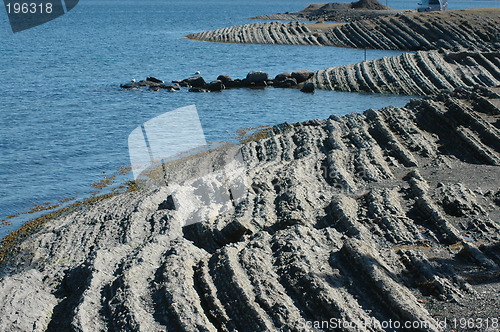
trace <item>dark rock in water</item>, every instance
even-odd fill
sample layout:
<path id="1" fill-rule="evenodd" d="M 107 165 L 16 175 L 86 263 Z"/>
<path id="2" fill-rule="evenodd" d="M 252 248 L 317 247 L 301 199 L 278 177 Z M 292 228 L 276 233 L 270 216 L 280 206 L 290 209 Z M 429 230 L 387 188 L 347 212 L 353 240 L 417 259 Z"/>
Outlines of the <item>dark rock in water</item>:
<path id="1" fill-rule="evenodd" d="M 312 71 L 306 70 L 300 70 L 292 72 L 291 77 L 295 79 L 296 79 L 297 83 L 301 83 L 306 81 L 308 79 L 313 76 L 314 73 Z"/>
<path id="2" fill-rule="evenodd" d="M 161 86 L 161 83 L 159 83 L 151 81 L 146 80 L 142 80 L 138 82 L 137 83 L 138 86 L 147 87 L 154 87 Z"/>
<path id="3" fill-rule="evenodd" d="M 222 91 L 225 87 L 222 81 L 221 80 L 217 80 L 212 82 L 208 84 L 207 84 L 205 88 L 210 91 L 214 92 L 218 92 Z"/>
<path id="4" fill-rule="evenodd" d="M 162 83 L 149 82 L 151 83 L 146 86 L 152 87 L 156 87 L 163 88 L 164 84 Z"/>
<path id="5" fill-rule="evenodd" d="M 294 78 L 289 78 L 282 82 L 285 84 L 290 84 L 291 87 L 293 87 L 297 86 L 298 83 L 296 79 Z"/>
<path id="6" fill-rule="evenodd" d="M 252 71 L 248 73 L 246 78 L 233 80 L 230 75 L 219 75 L 215 81 L 207 83 L 203 77 L 199 76 L 190 77 L 182 80 L 172 81 L 173 84 L 167 84 L 163 81 L 153 77 L 148 77 L 144 80 L 137 82 L 133 81 L 119 86 L 124 89 L 133 89 L 146 87 L 153 91 L 167 90 L 171 92 L 181 89 L 181 86 L 191 88 L 189 92 L 218 92 L 226 89 L 247 87 L 245 88 L 261 89 L 271 85 L 280 88 L 288 88 L 295 87 L 300 83 L 308 79 L 313 73 L 306 70 L 300 70 L 292 73 L 288 72 L 282 73 L 271 79 L 267 73 L 262 71 Z M 314 92 L 314 86 L 306 85 L 303 89 L 304 92 Z"/>
<path id="7" fill-rule="evenodd" d="M 239 88 L 243 87 L 243 84 L 241 79 L 236 79 L 234 80 L 225 82 L 224 84 L 226 88 Z"/>
<path id="8" fill-rule="evenodd" d="M 135 82 L 129 82 L 131 83 L 121 84 L 120 83 L 120 87 L 124 89 L 135 89 L 139 88 L 139 84 Z"/>
<path id="9" fill-rule="evenodd" d="M 224 84 L 226 84 L 228 82 L 233 81 L 231 77 L 232 76 L 224 75 L 219 75 L 217 78 L 217 80 L 219 80 Z"/>
<path id="10" fill-rule="evenodd" d="M 283 81 L 277 82 L 274 83 L 274 87 L 279 88 L 289 88 L 297 86 L 297 80 L 293 78 L 289 78 Z"/>
<path id="11" fill-rule="evenodd" d="M 204 87 L 206 84 L 206 82 L 203 77 L 199 76 L 195 77 L 191 77 L 183 80 L 179 83 L 181 86 L 188 87 Z"/>
<path id="12" fill-rule="evenodd" d="M 176 85 L 165 84 L 161 84 L 157 86 L 150 86 L 150 89 L 155 88 L 159 89 L 154 91 L 157 91 L 160 89 L 163 89 L 171 91 L 180 90 L 180 86 L 176 84 Z"/>
<path id="13" fill-rule="evenodd" d="M 250 87 L 266 87 L 267 85 L 267 81 L 258 81 L 256 82 L 252 82 L 250 83 Z"/>
<path id="14" fill-rule="evenodd" d="M 200 76 L 191 81 L 190 85 L 193 87 L 202 87 L 206 85 L 206 82 L 203 77 Z"/>
<path id="15" fill-rule="evenodd" d="M 286 73 L 283 73 L 276 75 L 274 80 L 277 81 L 284 81 L 286 79 L 291 77 L 292 73 L 288 72 L 284 72 Z"/>
<path id="16" fill-rule="evenodd" d="M 311 82 L 309 82 L 305 84 L 300 91 L 302 92 L 309 93 L 314 93 L 315 89 L 315 87 L 313 83 Z"/>
<path id="17" fill-rule="evenodd" d="M 248 88 L 263 88 L 267 87 L 267 85 L 266 81 L 259 81 L 253 82 L 245 78 L 245 79 L 242 80 L 242 86 Z"/>
<path id="18" fill-rule="evenodd" d="M 147 76 L 146 81 L 148 81 L 156 83 L 164 83 L 164 81 L 156 78 L 154 77 L 148 77 Z"/>
<path id="19" fill-rule="evenodd" d="M 268 74 L 262 71 L 252 71 L 248 73 L 246 79 L 251 83 L 264 82 L 268 80 L 269 76 Z"/>
<path id="20" fill-rule="evenodd" d="M 189 89 L 189 92 L 209 92 L 209 90 L 199 87 L 193 87 Z"/>

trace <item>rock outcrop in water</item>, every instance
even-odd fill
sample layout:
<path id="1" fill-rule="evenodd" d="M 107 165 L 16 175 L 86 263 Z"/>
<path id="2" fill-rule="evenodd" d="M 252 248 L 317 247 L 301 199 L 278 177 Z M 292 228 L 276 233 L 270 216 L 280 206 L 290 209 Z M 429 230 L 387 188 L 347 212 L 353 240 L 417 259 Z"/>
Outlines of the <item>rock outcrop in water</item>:
<path id="1" fill-rule="evenodd" d="M 249 195 L 232 210 L 182 229 L 183 220 L 173 208 L 171 197 L 165 188 L 149 189 L 119 195 L 78 209 L 50 221 L 41 229 L 18 243 L 0 281 L 0 330 L 66 331 L 70 330 L 213 331 L 313 331 L 313 322 L 347 322 L 430 321 L 465 317 L 490 318 L 498 316 L 500 283 L 500 209 L 499 205 L 500 189 L 500 90 L 462 89 L 411 102 L 403 108 L 389 107 L 357 114 L 276 127 L 268 137 L 241 145 L 249 183 Z M 194 176 L 218 159 L 216 151 L 187 159 L 176 171 Z M 346 331 L 384 331 L 375 324 Z M 421 327 L 412 330 L 438 331 L 438 327 Z"/>
<path id="2" fill-rule="evenodd" d="M 383 93 L 413 95 L 429 95 L 437 93 L 442 90 L 452 90 L 459 87 L 485 86 L 490 87 L 500 85 L 500 53 L 463 52 L 457 53 L 431 51 L 427 52 L 405 53 L 399 56 L 388 57 L 354 64 L 324 69 L 316 72 L 310 81 L 317 87 L 322 89 L 355 92 Z"/>
<path id="3" fill-rule="evenodd" d="M 495 9 L 476 10 L 424 13 L 409 13 L 388 17 L 356 21 L 351 23 L 337 25 L 330 29 L 326 30 L 313 29 L 314 25 L 308 25 L 296 22 L 285 23 L 277 22 L 272 22 L 249 24 L 190 34 L 188 38 L 207 41 L 220 42 L 263 44 L 334 46 L 341 47 L 394 50 L 427 50 L 444 49 L 457 52 L 466 50 L 473 51 L 497 51 L 500 47 L 500 9 Z"/>

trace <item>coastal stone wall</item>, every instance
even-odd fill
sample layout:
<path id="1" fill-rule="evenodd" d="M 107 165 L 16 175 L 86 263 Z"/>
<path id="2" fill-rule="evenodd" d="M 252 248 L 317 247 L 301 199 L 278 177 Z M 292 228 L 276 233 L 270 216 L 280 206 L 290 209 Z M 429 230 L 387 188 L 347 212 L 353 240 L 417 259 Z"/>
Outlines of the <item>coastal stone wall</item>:
<path id="1" fill-rule="evenodd" d="M 431 321 L 453 317 L 487 318 L 499 313 L 498 285 L 500 226 L 500 189 L 497 182 L 500 177 L 499 89 L 462 89 L 411 102 L 403 108 L 391 107 L 338 117 L 277 126 L 265 138 L 244 144 L 240 149 L 248 169 L 249 193 L 234 209 L 183 228 L 183 218 L 173 209 L 169 192 L 164 188 L 148 189 L 123 194 L 81 207 L 54 219 L 16 245 L 0 279 L 0 330 L 67 331 L 71 330 L 216 331 L 312 331 L 313 321 L 346 322 Z M 205 170 L 215 157 L 206 154 L 193 157 L 175 170 L 194 176 L 201 164 Z M 377 324 L 362 328 L 343 330 L 384 331 Z M 438 331 L 438 327 L 422 327 L 411 330 Z"/>

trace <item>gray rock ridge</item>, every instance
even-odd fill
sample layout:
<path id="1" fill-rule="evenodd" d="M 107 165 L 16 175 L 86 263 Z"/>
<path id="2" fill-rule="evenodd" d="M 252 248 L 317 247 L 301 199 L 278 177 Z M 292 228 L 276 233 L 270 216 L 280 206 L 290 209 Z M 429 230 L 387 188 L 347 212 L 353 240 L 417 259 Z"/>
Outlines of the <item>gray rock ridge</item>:
<path id="1" fill-rule="evenodd" d="M 271 79 L 268 73 L 261 71 L 250 71 L 245 78 L 233 80 L 229 75 L 219 75 L 216 80 L 207 82 L 202 76 L 195 76 L 180 80 L 172 81 L 173 85 L 157 82 L 165 82 L 155 78 L 150 77 L 146 80 L 142 80 L 138 82 L 133 81 L 124 84 L 120 84 L 120 88 L 126 90 L 138 90 L 146 87 L 151 91 L 158 91 L 165 90 L 171 92 L 179 90 L 183 87 L 189 88 L 189 92 L 220 92 L 226 89 L 242 88 L 257 89 L 262 89 L 271 86 L 278 88 L 301 88 L 305 86 L 305 82 L 313 76 L 314 72 L 302 69 L 289 73 L 282 73 L 276 76 L 275 79 Z M 305 89 L 300 90 L 304 92 L 313 92 L 315 88 L 310 85 Z"/>
<path id="2" fill-rule="evenodd" d="M 378 324 L 389 321 L 431 321 L 463 317 L 490 318 L 499 313 L 500 272 L 500 209 L 498 204 L 500 193 L 500 89 L 477 88 L 460 89 L 413 101 L 402 108 L 388 107 L 363 113 L 277 126 L 268 137 L 230 149 L 240 149 L 247 167 L 249 195 L 232 210 L 183 228 L 180 217 L 169 203 L 169 191 L 163 187 L 154 187 L 112 197 L 53 219 L 15 246 L 14 255 L 0 278 L 0 330 L 66 331 L 71 330 L 99 331 L 108 330 L 174 331 L 314 331 L 314 322 L 352 322 L 354 326 L 338 329 L 346 331 L 384 331 Z M 217 152 L 192 156 L 172 177 L 185 178 L 204 170 L 221 158 Z M 438 331 L 437 327 L 421 327 L 413 330 Z M 354 325 L 360 321 L 371 322 L 368 326 Z"/>
<path id="3" fill-rule="evenodd" d="M 484 9 L 486 10 L 450 11 L 439 13 L 407 13 L 334 25 L 329 30 L 323 27 L 315 29 L 315 25 L 296 22 L 270 22 L 249 24 L 190 34 L 187 38 L 206 41 L 237 43 L 303 45 L 328 46 L 373 49 L 423 51 L 442 49 L 457 52 L 466 50 L 487 52 L 498 50 L 500 46 L 500 17 L 498 9 Z"/>
<path id="4" fill-rule="evenodd" d="M 497 9 L 485 10 L 468 10 L 421 14 L 409 13 L 336 25 L 329 29 L 314 29 L 315 25 L 292 22 L 271 22 L 250 24 L 191 34 L 187 37 L 193 39 L 218 42 L 328 46 L 374 49 L 418 51 L 414 53 L 406 53 L 398 56 L 360 62 L 355 64 L 329 68 L 315 72 L 314 76 L 306 82 L 312 82 L 315 88 L 340 91 L 418 95 L 428 95 L 465 86 L 472 87 L 477 85 L 489 87 L 500 85 L 500 57 L 498 51 L 500 47 L 500 13 Z M 290 87 L 294 82 L 279 82 L 275 87 Z"/>
<path id="5" fill-rule="evenodd" d="M 410 95 L 431 95 L 443 90 L 453 90 L 460 87 L 467 87 L 480 86 L 491 87 L 500 85 L 500 52 L 454 52 L 420 51 L 415 53 L 405 53 L 399 56 L 385 57 L 378 59 L 360 62 L 355 64 L 328 68 L 316 72 L 310 81 L 317 87 L 321 89 L 342 91 L 397 94 Z"/>

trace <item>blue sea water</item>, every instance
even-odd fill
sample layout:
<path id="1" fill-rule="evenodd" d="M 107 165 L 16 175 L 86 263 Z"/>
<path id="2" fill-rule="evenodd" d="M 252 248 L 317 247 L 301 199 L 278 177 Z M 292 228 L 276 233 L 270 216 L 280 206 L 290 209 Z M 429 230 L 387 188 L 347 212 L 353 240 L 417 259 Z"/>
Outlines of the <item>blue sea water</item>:
<path id="1" fill-rule="evenodd" d="M 11 31 L 5 11 L 0 10 L 0 218 L 27 210 L 33 205 L 68 197 L 82 198 L 89 195 L 92 183 L 130 163 L 126 140 L 132 130 L 146 121 L 165 112 L 187 105 L 196 104 L 207 141 L 229 140 L 237 129 L 327 117 L 331 114 L 338 115 L 391 105 L 403 106 L 411 97 L 361 94 L 318 91 L 313 95 L 285 89 L 248 90 L 244 89 L 205 94 L 193 94 L 185 90 L 178 92 L 121 91 L 119 84 L 131 80 L 154 76 L 170 81 L 185 78 L 199 69 L 207 80 L 215 79 L 220 73 L 242 79 L 250 70 L 264 70 L 272 76 L 282 72 L 303 69 L 313 70 L 363 61 L 364 50 L 302 46 L 248 45 L 207 43 L 185 39 L 188 33 L 253 22 L 249 17 L 265 14 L 299 10 L 310 4 L 310 0 L 277 1 L 209 0 L 170 1 L 166 0 L 82 0 L 71 12 L 49 23 L 15 34 Z M 500 1 L 449 1 L 449 8 L 499 7 Z M 22 215 L 11 220 L 11 225 L 0 227 L 0 238 L 33 215 Z M 387 0 L 387 4 L 394 8 L 416 8 L 414 1 Z M 367 50 L 368 59 L 400 54 L 400 52 Z"/>

